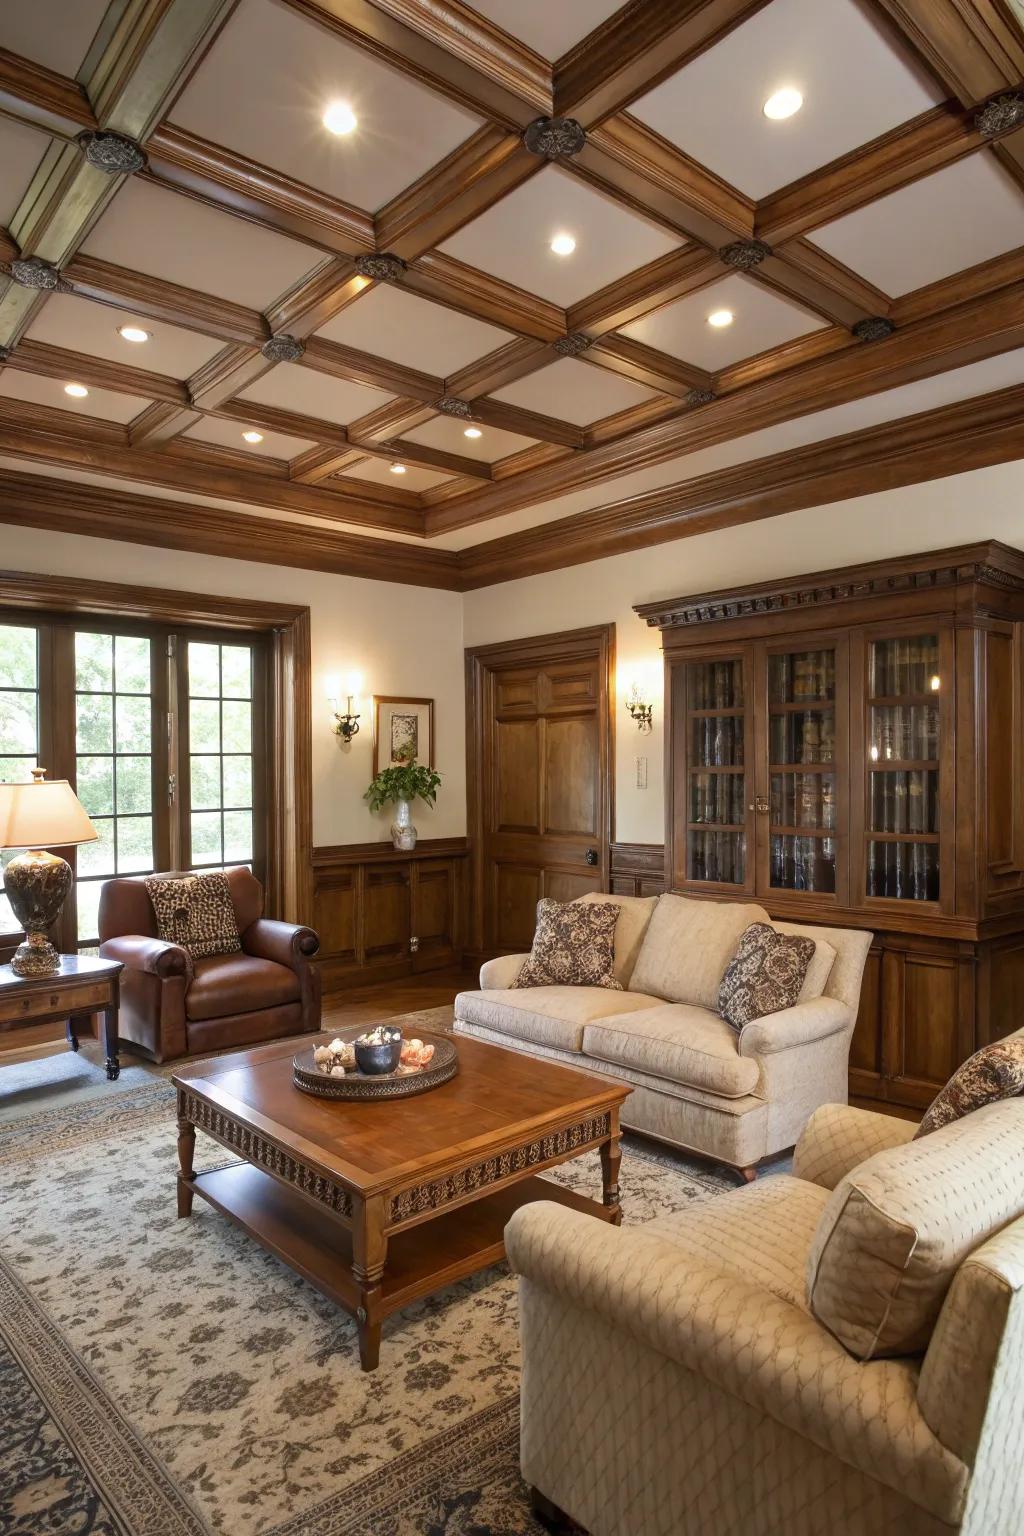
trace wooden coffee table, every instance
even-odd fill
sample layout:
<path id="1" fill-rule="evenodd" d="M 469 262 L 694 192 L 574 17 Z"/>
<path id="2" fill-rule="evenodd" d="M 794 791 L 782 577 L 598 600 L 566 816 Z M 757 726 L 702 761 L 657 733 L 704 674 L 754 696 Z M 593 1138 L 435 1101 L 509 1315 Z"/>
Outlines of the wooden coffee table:
<path id="1" fill-rule="evenodd" d="M 409 1303 L 504 1258 L 504 1227 L 517 1207 L 536 1199 L 552 1200 L 617 1224 L 621 1219 L 618 1186 L 620 1155 L 619 1109 L 630 1090 L 608 1078 L 601 1078 L 458 1036 L 459 1072 L 450 1082 L 420 1096 L 388 1103 L 325 1102 L 302 1093 L 292 1085 L 292 1055 L 326 1035 L 252 1049 L 176 1073 L 178 1128 L 178 1215 L 189 1217 L 196 1192 L 357 1319 L 362 1368 L 371 1371 L 378 1363 L 382 1320 Z M 603 1199 L 601 1204 L 539 1177 L 540 1172 L 595 1148 L 601 1154 Z M 195 1174 L 193 1162 L 197 1128 L 245 1160 L 217 1171 Z"/>

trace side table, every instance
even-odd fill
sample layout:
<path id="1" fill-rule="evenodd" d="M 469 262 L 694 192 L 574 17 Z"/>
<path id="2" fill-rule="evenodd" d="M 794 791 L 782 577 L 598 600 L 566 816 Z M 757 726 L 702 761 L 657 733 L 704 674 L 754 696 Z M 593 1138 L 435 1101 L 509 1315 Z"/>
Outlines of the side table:
<path id="1" fill-rule="evenodd" d="M 107 1079 L 114 1080 L 119 1076 L 118 1043 L 119 978 L 124 965 L 120 962 L 91 956 L 61 955 L 59 970 L 48 976 L 28 978 L 16 975 L 9 964 L 0 966 L 0 1033 L 66 1018 L 68 1043 L 76 1052 L 79 1047 L 75 1026 L 75 1020 L 99 1012 L 103 1015 L 103 1039 Z"/>

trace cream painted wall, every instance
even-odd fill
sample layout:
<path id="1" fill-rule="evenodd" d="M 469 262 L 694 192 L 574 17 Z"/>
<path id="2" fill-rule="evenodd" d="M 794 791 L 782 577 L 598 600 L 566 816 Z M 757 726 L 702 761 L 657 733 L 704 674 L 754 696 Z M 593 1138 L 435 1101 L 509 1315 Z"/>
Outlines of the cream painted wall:
<path id="1" fill-rule="evenodd" d="M 467 646 L 609 622 L 617 626 L 616 793 L 615 838 L 627 842 L 661 842 L 664 835 L 663 758 L 660 634 L 647 628 L 632 611 L 633 604 L 991 538 L 1024 548 L 1024 460 L 928 483 L 885 492 L 657 546 L 544 575 L 513 581 L 468 593 L 464 600 L 464 638 Z M 626 713 L 623 702 L 634 676 L 648 683 L 656 702 L 653 733 L 641 736 Z M 648 758 L 647 790 L 635 788 L 635 758 L 640 753 Z"/>
<path id="2" fill-rule="evenodd" d="M 193 591 L 308 605 L 311 611 L 313 736 L 312 743 L 314 844 L 326 845 L 387 839 L 388 815 L 372 816 L 361 797 L 372 775 L 372 729 L 370 697 L 360 700 L 361 732 L 347 748 L 331 731 L 324 678 L 356 669 L 363 674 L 368 694 L 434 697 L 438 763 L 444 782 L 434 811 L 417 802 L 414 819 L 422 836 L 456 836 L 465 833 L 464 686 L 460 596 L 452 593 L 163 550 L 72 535 L 8 528 L 3 530 L 3 565 L 8 569 Z"/>

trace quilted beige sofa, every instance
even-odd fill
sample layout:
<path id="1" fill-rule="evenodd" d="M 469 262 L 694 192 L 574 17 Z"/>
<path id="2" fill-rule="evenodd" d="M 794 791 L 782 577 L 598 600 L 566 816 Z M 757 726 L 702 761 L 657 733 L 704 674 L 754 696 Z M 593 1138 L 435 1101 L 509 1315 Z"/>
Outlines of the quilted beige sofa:
<path id="1" fill-rule="evenodd" d="M 812 1112 L 822 1103 L 846 1101 L 849 1046 L 858 1010 L 862 975 L 871 937 L 870 933 L 778 923 L 781 932 L 810 936 L 816 950 L 796 1007 L 755 1020 L 738 1033 L 716 1013 L 719 984 L 743 932 L 751 923 L 772 921 L 762 906 L 678 897 L 637 898 L 596 894 L 581 899 L 613 902 L 621 908 L 615 935 L 615 976 L 625 990 L 587 987 L 512 988 L 525 955 L 502 956 L 483 964 L 479 990 L 460 993 L 455 1000 L 455 1031 L 617 1078 L 632 1087 L 622 1111 L 622 1125 L 737 1168 L 750 1178 L 757 1163 L 793 1146 Z"/>
<path id="2" fill-rule="evenodd" d="M 508 1255 L 520 1278 L 523 1369 L 521 1467 L 541 1512 L 565 1511 L 593 1536 L 1009 1536 L 1024 1531 L 1024 1099 L 994 1103 L 915 1142 L 910 1123 L 842 1105 L 818 1110 L 797 1145 L 794 1176 L 774 1175 L 641 1227 L 614 1228 L 547 1201 L 521 1208 L 505 1230 Z"/>

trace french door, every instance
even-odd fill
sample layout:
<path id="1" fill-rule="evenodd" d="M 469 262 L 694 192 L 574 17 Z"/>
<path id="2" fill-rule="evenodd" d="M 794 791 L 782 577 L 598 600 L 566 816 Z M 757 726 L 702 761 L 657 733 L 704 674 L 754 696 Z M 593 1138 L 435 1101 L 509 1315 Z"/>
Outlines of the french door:
<path id="1" fill-rule="evenodd" d="M 44 619 L 0 615 L 0 780 L 27 781 L 37 762 L 53 777 L 68 777 L 96 827 L 98 840 L 64 852 L 76 870 L 75 888 L 62 916 L 59 942 L 65 950 L 94 948 L 98 941 L 97 916 L 102 885 L 111 877 L 167 870 L 248 865 L 262 879 L 266 854 L 265 656 L 261 638 L 60 616 Z M 5 898 L 0 894 L 0 936 L 13 937 L 17 927 Z"/>

